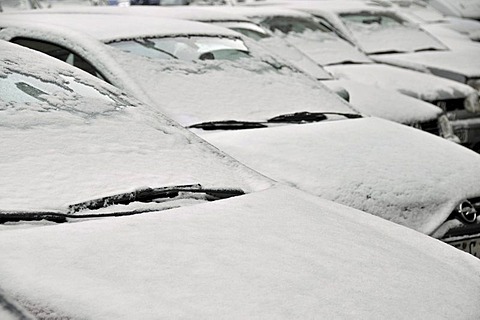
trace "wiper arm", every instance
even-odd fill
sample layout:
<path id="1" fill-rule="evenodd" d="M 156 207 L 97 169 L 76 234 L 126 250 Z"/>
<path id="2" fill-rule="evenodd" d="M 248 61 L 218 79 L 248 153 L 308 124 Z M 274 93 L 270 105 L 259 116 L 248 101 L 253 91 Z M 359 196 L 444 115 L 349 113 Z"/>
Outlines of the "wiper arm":
<path id="1" fill-rule="evenodd" d="M 282 123 L 295 123 L 299 124 L 303 123 L 318 122 L 328 119 L 328 115 L 334 115 L 341 116 L 352 119 L 363 117 L 359 114 L 351 113 L 325 112 L 310 112 L 304 111 L 295 113 L 281 115 L 271 118 L 264 122 L 257 122 L 243 121 L 229 120 L 205 122 L 188 126 L 188 128 L 196 128 L 206 130 L 236 130 L 245 129 L 266 128 L 269 124 Z"/>
<path id="2" fill-rule="evenodd" d="M 328 119 L 327 115 L 334 115 L 343 116 L 350 119 L 363 117 L 359 114 L 351 113 L 326 112 L 311 112 L 303 111 L 305 112 L 300 112 L 289 114 L 280 115 L 267 120 L 267 122 L 272 123 L 300 123 L 319 122 Z"/>
<path id="3" fill-rule="evenodd" d="M 121 204 L 125 205 L 134 202 L 151 202 L 157 199 L 166 198 L 175 198 L 181 193 L 190 193 L 188 194 L 201 193 L 207 195 L 206 200 L 211 201 L 227 198 L 244 194 L 243 190 L 237 189 L 204 188 L 199 184 L 192 185 L 183 185 L 166 187 L 154 188 L 147 187 L 128 192 L 91 200 L 75 204 L 68 206 L 68 212 L 69 214 L 85 210 L 94 210 L 114 205 Z"/>
<path id="4" fill-rule="evenodd" d="M 191 198 L 198 198 L 194 194 L 203 194 L 204 198 L 201 200 L 212 201 L 228 198 L 245 194 L 244 190 L 232 188 L 204 188 L 198 183 L 193 185 L 183 185 L 167 187 L 153 188 L 142 188 L 130 192 L 118 194 L 70 205 L 66 213 L 58 211 L 45 211 L 41 212 L 27 211 L 0 211 L 0 223 L 16 221 L 36 221 L 45 220 L 59 223 L 63 222 L 67 222 L 67 219 L 78 219 L 125 216 L 138 214 L 155 211 L 160 211 L 165 209 L 153 208 L 116 212 L 110 212 L 95 214 L 83 214 L 79 215 L 75 213 L 85 210 L 94 210 L 120 204 L 126 205 L 133 202 L 153 202 L 160 199 Z"/>
<path id="5" fill-rule="evenodd" d="M 205 122 L 189 126 L 188 128 L 196 128 L 206 130 L 234 130 L 247 129 L 264 128 L 268 126 L 261 122 L 242 121 L 230 120 L 224 120 L 222 121 L 217 121 Z"/>
<path id="6" fill-rule="evenodd" d="M 406 51 L 390 50 L 386 50 L 384 51 L 379 51 L 373 52 L 369 52 L 369 54 L 380 55 L 387 54 L 391 54 L 406 53 Z"/>
<path id="7" fill-rule="evenodd" d="M 414 51 L 414 52 L 418 52 L 433 51 L 445 51 L 434 47 L 429 47 L 427 48 L 423 48 L 415 50 Z"/>

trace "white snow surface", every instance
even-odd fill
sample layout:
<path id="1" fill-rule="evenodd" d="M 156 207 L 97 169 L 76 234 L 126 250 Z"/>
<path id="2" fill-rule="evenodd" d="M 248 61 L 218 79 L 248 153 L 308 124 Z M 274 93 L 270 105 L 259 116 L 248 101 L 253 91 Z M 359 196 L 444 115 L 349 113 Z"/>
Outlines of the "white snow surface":
<path id="1" fill-rule="evenodd" d="M 285 40 L 294 45 L 307 55 L 318 63 L 323 66 L 345 63 L 372 63 L 372 60 L 353 46 L 344 40 L 333 34 L 311 31 L 306 31 L 301 34 L 290 34 L 285 36 Z"/>
<path id="2" fill-rule="evenodd" d="M 260 121 L 282 114 L 303 111 L 353 112 L 353 110 L 311 79 L 286 68 L 280 71 L 274 70 L 271 66 L 256 60 L 232 62 L 180 62 L 163 60 L 159 63 L 155 60 L 126 53 L 113 48 L 104 48 L 103 59 L 109 66 L 104 69 L 98 68 L 105 73 L 115 71 L 113 78 L 118 78 L 117 86 L 124 88 L 146 101 L 161 106 L 166 113 L 184 125 L 189 125 L 209 121 L 229 120 Z M 413 123 L 431 119 L 440 112 L 434 107 L 400 97 L 394 101 L 395 95 L 389 96 L 387 92 L 380 92 L 374 88 L 366 89 L 359 95 L 361 85 L 349 84 L 356 92 L 352 101 L 354 105 L 358 102 L 358 109 L 365 113 L 405 123 Z M 266 39 L 260 43 L 271 47 L 282 45 L 273 39 Z M 72 41 L 86 42 L 81 35 L 70 34 Z M 248 44 L 251 50 L 262 50 L 251 40 Z M 379 103 L 374 99 L 380 95 L 385 98 L 384 103 Z M 95 48 L 102 46 L 93 44 L 88 50 L 95 53 Z M 257 56 L 265 56 L 265 52 L 260 51 Z M 402 101 L 410 104 L 407 106 L 401 105 Z M 406 110 L 415 110 L 409 115 Z M 283 52 L 283 56 L 292 54 Z"/>
<path id="3" fill-rule="evenodd" d="M 413 26 L 402 25 L 387 27 L 377 26 L 373 24 L 369 25 L 362 25 L 355 23 L 345 22 L 346 27 L 351 31 L 355 38 L 355 40 L 364 52 L 371 54 L 393 51 L 406 52 L 412 52 L 425 49 L 433 49 L 444 50 L 446 47 L 437 40 L 418 28 Z"/>
<path id="4" fill-rule="evenodd" d="M 444 49 L 448 48 L 435 38 L 424 31 L 418 29 L 411 25 L 403 25 L 401 30 L 393 30 L 397 27 L 380 29 L 370 25 L 360 29 L 350 28 L 339 18 L 338 14 L 352 12 L 393 12 L 386 9 L 379 9 L 358 1 L 326 1 L 296 1 L 287 3 L 289 7 L 308 12 L 312 14 L 326 17 L 334 26 L 340 30 L 366 52 L 371 54 L 370 57 L 374 60 L 417 70 L 429 67 L 462 74 L 468 77 L 480 77 L 479 59 L 480 49 L 468 41 L 456 41 L 451 50 L 416 52 L 408 52 L 419 49 Z M 403 53 L 374 55 L 373 52 L 396 50 Z"/>
<path id="5" fill-rule="evenodd" d="M 132 39 L 142 37 L 154 37 L 192 35 L 216 35 L 228 37 L 238 37 L 238 33 L 225 28 L 218 27 L 213 25 L 191 21 L 131 15 L 112 14 L 108 15 L 102 14 L 87 13 L 79 14 L 61 12 L 57 13 L 45 10 L 28 14 L 23 13 L 19 14 L 10 13 L 6 14 L 2 14 L 2 24 L 6 23 L 10 21 L 16 23 L 42 23 L 48 25 L 52 28 L 66 27 L 72 31 L 81 32 L 103 42 L 106 42 L 123 39 Z"/>
<path id="6" fill-rule="evenodd" d="M 270 51 L 280 56 L 287 61 L 291 63 L 301 70 L 308 74 L 312 77 L 320 80 L 333 79 L 332 75 L 323 69 L 317 62 L 301 51 L 297 47 L 286 41 L 286 40 L 276 36 L 273 36 L 259 40 L 259 43 Z"/>
<path id="7" fill-rule="evenodd" d="M 142 88 L 150 100 L 160 103 L 167 114 L 185 126 L 207 121 L 231 120 L 262 121 L 281 114 L 305 111 L 316 112 L 344 112 L 349 113 L 356 112 L 351 107 L 322 85 L 302 73 L 293 71 L 287 67 L 277 70 L 270 65 L 254 59 L 243 59 L 236 62 L 223 61 L 219 62 L 214 61 L 185 63 L 171 60 L 158 63 L 151 59 L 137 56 L 124 52 L 112 51 L 112 55 L 135 82 L 142 84 Z"/>
<path id="8" fill-rule="evenodd" d="M 415 71 L 382 64 L 355 64 L 353 65 L 341 65 L 327 66 L 326 69 L 338 78 L 355 81 L 363 84 L 385 89 L 395 90 L 409 96 L 423 100 L 432 101 L 437 100 L 448 99 L 463 98 L 474 92 L 474 89 L 466 85 L 454 81 Z"/>
<path id="9" fill-rule="evenodd" d="M 38 88 L 35 77 L 42 77 L 47 83 L 42 90 L 47 92 L 49 102 L 12 103 L 4 100 L 0 106 L 0 170 L 2 178 L 0 182 L 0 210 L 64 210 L 69 204 L 133 190 L 144 186 L 157 187 L 199 183 L 206 187 L 240 188 L 247 192 L 267 187 L 272 183 L 240 164 L 166 118 L 158 112 L 130 101 L 115 90 L 107 89 L 99 80 L 79 75 L 78 71 L 56 60 L 46 57 L 42 65 L 37 62 L 44 56 L 32 51 L 20 56 L 18 47 L 5 43 L 1 43 L 0 77 L 10 77 L 13 72 L 35 75 L 22 80 Z M 78 82 L 84 87 L 97 86 L 109 99 L 90 98 L 83 93 L 77 94 L 67 91 L 59 86 L 76 89 L 71 82 Z M 66 76 L 67 80 L 58 76 L 58 72 Z"/>
<path id="10" fill-rule="evenodd" d="M 352 120 L 342 120 L 305 125 L 225 132 L 203 133 L 202 137 L 254 169 L 268 176 L 319 196 L 374 214 L 424 233 L 430 234 L 445 221 L 455 206 L 463 199 L 480 195 L 480 172 L 474 168 L 480 168 L 480 157 L 472 151 L 422 131 L 375 118 L 365 118 Z"/>
<path id="11" fill-rule="evenodd" d="M 224 21 L 251 22 L 248 18 L 239 14 L 231 13 L 221 10 L 216 10 L 221 8 L 220 7 L 200 6 L 140 6 L 98 6 L 67 8 L 53 8 L 41 11 L 49 13 L 80 13 L 103 14 L 127 15 L 148 16 L 162 18 L 213 22 L 216 21 Z M 33 13 L 39 13 L 40 9 Z"/>
<path id="12" fill-rule="evenodd" d="M 123 218 L 108 219 L 25 229 L 8 230 L 0 232 L 0 282 L 5 290 L 13 295 L 26 308 L 46 316 L 64 316 L 70 319 L 153 319 L 164 318 L 203 319 L 219 318 L 242 319 L 300 319 L 323 317 L 330 319 L 403 319 L 407 318 L 442 319 L 474 319 L 478 314 L 478 307 L 467 298 L 480 295 L 480 263 L 477 259 L 436 240 L 369 215 L 284 187 L 278 187 L 248 195 L 196 206 Z"/>
<path id="13" fill-rule="evenodd" d="M 260 46 L 253 41 L 245 40 L 254 58 L 235 61 L 193 61 L 157 60 L 121 51 L 97 42 L 89 37 L 69 29 L 69 25 L 73 25 L 80 30 L 82 21 L 91 22 L 101 18 L 95 15 L 55 14 L 33 14 L 21 16 L 9 15 L 9 25 L 21 25 L 15 18 L 21 18 L 25 24 L 32 23 L 31 28 L 35 27 L 35 31 L 17 26 L 21 34 L 35 33 L 36 37 L 50 41 L 65 37 L 65 45 L 92 58 L 92 62 L 114 85 L 128 91 L 144 101 L 158 106 L 184 126 L 206 121 L 227 120 L 264 120 L 281 114 L 304 111 L 356 112 L 353 108 L 312 78 L 295 69 L 288 63 L 272 57 Z M 4 38 L 10 38 L 15 31 L 5 30 L 0 32 Z M 135 20 L 139 17 L 122 16 L 113 16 L 127 23 L 131 17 Z M 143 20 L 144 28 L 150 27 L 150 20 Z M 185 21 L 186 25 L 203 23 Z M 112 16 L 104 17 L 106 29 L 107 22 Z M 118 38 L 123 39 L 120 31 L 116 30 Z M 50 19 L 51 26 L 47 27 L 44 23 Z M 116 25 L 112 24 L 107 28 L 116 29 Z M 42 24 L 33 24 L 34 21 L 42 21 Z M 65 28 L 59 30 L 53 30 L 61 26 Z M 239 37 L 237 33 L 224 29 Z"/>
<path id="14" fill-rule="evenodd" d="M 429 103 L 411 97 L 390 89 L 380 88 L 354 81 L 341 79 L 337 80 L 322 81 L 322 83 L 333 90 L 339 86 L 347 90 L 349 94 L 350 98 L 349 102 L 358 110 L 365 115 L 381 116 L 382 118 L 401 123 L 410 124 L 436 119 L 443 111 L 439 108 Z"/>
<path id="15" fill-rule="evenodd" d="M 376 61 L 402 66 L 403 65 L 409 66 L 412 65 L 422 68 L 426 67 L 455 72 L 470 78 L 476 78 L 480 77 L 480 59 L 478 58 L 480 55 L 480 47 L 473 51 L 470 44 L 467 51 L 458 49 L 454 51 L 430 52 L 405 53 L 403 54 L 391 54 L 373 55 L 370 57 Z"/>

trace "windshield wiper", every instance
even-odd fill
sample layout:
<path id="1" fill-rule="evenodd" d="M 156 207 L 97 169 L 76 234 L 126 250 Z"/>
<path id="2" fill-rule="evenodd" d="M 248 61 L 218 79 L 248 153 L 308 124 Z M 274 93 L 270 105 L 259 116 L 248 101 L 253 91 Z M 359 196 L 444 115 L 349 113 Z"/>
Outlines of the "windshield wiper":
<path id="1" fill-rule="evenodd" d="M 205 122 L 189 126 L 188 128 L 196 128 L 206 130 L 234 130 L 247 129 L 264 128 L 268 126 L 261 122 L 244 121 L 228 120 L 223 120 L 221 121 L 217 121 Z"/>
<path id="2" fill-rule="evenodd" d="M 351 113 L 326 112 L 311 112 L 303 111 L 305 112 L 300 112 L 288 114 L 280 115 L 267 120 L 268 123 L 300 123 L 319 122 L 328 119 L 328 115 L 334 115 L 343 116 L 350 119 L 359 118 L 363 117 L 359 114 Z"/>
<path id="3" fill-rule="evenodd" d="M 145 203 L 154 202 L 161 202 L 158 200 L 193 199 L 198 199 L 198 194 L 202 194 L 205 201 L 214 201 L 246 194 L 243 190 L 232 188 L 204 188 L 198 183 L 193 185 L 183 185 L 155 188 L 146 187 L 129 192 L 117 194 L 74 204 L 69 206 L 67 212 L 55 211 L 43 211 L 38 212 L 32 211 L 4 211 L 0 210 L 0 223 L 16 221 L 34 221 L 45 220 L 55 222 L 67 222 L 67 219 L 78 219 L 126 216 L 155 211 L 166 210 L 161 208 L 152 208 L 127 211 L 98 213 L 99 214 L 74 214 L 81 211 L 88 210 L 95 210 L 115 205 L 127 205 L 133 202 L 141 202 Z"/>
<path id="4" fill-rule="evenodd" d="M 384 50 L 386 51 L 382 51 L 370 52 L 367 54 L 372 55 L 379 55 L 388 54 L 392 54 L 407 53 L 406 51 L 390 50 Z"/>
<path id="5" fill-rule="evenodd" d="M 442 50 L 434 47 L 430 47 L 426 48 L 423 48 L 414 50 L 414 52 L 418 52 L 433 51 L 444 51 L 446 50 Z"/>
<path id="6" fill-rule="evenodd" d="M 329 119 L 328 115 L 342 116 L 349 119 L 359 118 L 363 115 L 352 113 L 328 112 L 312 112 L 304 111 L 289 114 L 285 114 L 273 117 L 263 122 L 238 121 L 234 120 L 214 121 L 196 124 L 186 127 L 189 128 L 196 128 L 206 130 L 233 130 L 248 129 L 265 128 L 269 126 L 269 125 L 282 123 L 297 124 L 317 122 L 323 121 Z"/>

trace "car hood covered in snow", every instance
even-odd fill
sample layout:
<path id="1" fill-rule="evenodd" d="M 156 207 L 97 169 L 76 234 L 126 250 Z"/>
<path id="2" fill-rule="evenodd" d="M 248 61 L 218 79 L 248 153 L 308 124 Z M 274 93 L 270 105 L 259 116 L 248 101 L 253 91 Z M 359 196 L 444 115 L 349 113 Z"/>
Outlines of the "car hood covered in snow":
<path id="1" fill-rule="evenodd" d="M 328 318 L 377 318 L 402 319 L 414 317 L 442 319 L 473 319 L 478 311 L 477 306 L 463 296 L 480 296 L 480 264 L 478 260 L 431 238 L 372 216 L 303 193 L 292 188 L 278 187 L 228 200 L 122 218 L 114 218 L 24 229 L 4 230 L 0 233 L 0 285 L 22 305 L 37 314 L 75 319 L 155 319 L 159 317 L 180 318 L 282 319 L 323 317 Z"/>
<path id="2" fill-rule="evenodd" d="M 334 121 L 315 124 L 231 132 L 209 133 L 202 135 L 207 140 L 251 167 L 273 178 L 290 184 L 319 196 L 363 210 L 425 233 L 430 234 L 444 222 L 458 203 L 467 198 L 480 195 L 480 173 L 471 169 L 480 167 L 480 159 L 478 155 L 469 150 L 447 141 L 415 129 L 374 118 Z"/>
<path id="3" fill-rule="evenodd" d="M 321 82 L 333 90 L 339 87 L 346 89 L 349 95 L 349 102 L 364 115 L 370 115 L 379 117 L 404 124 L 415 124 L 421 122 L 437 119 L 443 111 L 430 103 L 419 100 L 390 89 L 381 89 L 355 81 L 341 79 L 339 80 L 329 80 Z"/>
<path id="4" fill-rule="evenodd" d="M 430 101 L 449 99 L 457 99 L 464 98 L 476 91 L 474 89 L 466 85 L 450 80 L 419 72 L 381 64 L 362 64 L 358 65 L 344 65 L 332 66 L 325 68 L 339 78 L 350 80 L 380 88 L 395 90 L 409 96 L 423 100 Z"/>
<path id="5" fill-rule="evenodd" d="M 426 69 L 430 70 L 433 74 L 437 74 L 443 76 L 465 83 L 468 78 L 476 78 L 480 77 L 480 59 L 478 58 L 480 54 L 480 49 L 475 50 L 462 50 L 438 52 L 426 52 L 395 54 L 389 54 L 375 55 L 371 56 L 374 60 L 394 65 L 403 66 L 407 68 Z"/>
<path id="6" fill-rule="evenodd" d="M 44 222 L 0 224 L 0 295 L 7 294 L 38 318 L 91 319 L 225 318 L 311 318 L 320 314 L 328 318 L 381 318 L 402 319 L 406 317 L 473 318 L 478 308 L 458 292 L 474 297 L 480 295 L 479 260 L 447 245 L 413 231 L 364 213 L 271 181 L 257 174 L 147 107 L 131 100 L 117 90 L 52 59 L 11 44 L 0 43 L 0 82 L 3 102 L 0 106 L 0 175 L 0 208 L 45 209 L 62 209 L 64 203 L 124 190 L 141 184 L 154 186 L 195 181 L 211 186 L 232 186 L 244 188 L 246 195 L 213 202 L 199 202 L 194 205 L 120 218 L 110 218 L 58 224 Z M 9 317 L 2 298 L 0 309 L 2 320 Z"/>

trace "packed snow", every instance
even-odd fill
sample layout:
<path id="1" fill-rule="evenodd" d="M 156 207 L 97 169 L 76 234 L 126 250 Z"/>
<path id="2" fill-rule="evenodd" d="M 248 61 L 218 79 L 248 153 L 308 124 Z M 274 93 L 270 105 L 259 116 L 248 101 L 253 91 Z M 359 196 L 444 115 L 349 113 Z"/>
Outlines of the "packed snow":
<path id="1" fill-rule="evenodd" d="M 271 183 L 176 125 L 163 117 L 160 113 L 138 105 L 116 91 L 108 90 L 100 82 L 78 76 L 69 69 L 58 76 L 58 63 L 38 64 L 36 55 L 19 58 L 15 46 L 2 45 L 2 59 L 0 63 L 0 86 L 2 93 L 0 128 L 2 138 L 0 142 L 0 156 L 1 188 L 0 210 L 65 210 L 66 206 L 77 202 L 132 190 L 144 186 L 157 187 L 200 183 L 205 187 L 240 188 L 247 192 L 267 187 Z M 23 92 L 30 93 L 17 96 L 8 94 L 15 88 L 9 87 L 8 80 L 15 81 L 16 87 L 23 86 Z M 21 101 L 24 96 L 38 101 Z"/>
<path id="2" fill-rule="evenodd" d="M 321 315 L 327 318 L 379 318 L 402 319 L 409 317 L 444 319 L 470 319 L 478 314 L 477 306 L 463 297 L 480 295 L 480 262 L 475 258 L 436 240 L 370 215 L 273 182 L 238 163 L 148 107 L 137 103 L 118 91 L 55 60 L 7 43 L 0 43 L 0 82 L 2 93 L 1 116 L 0 207 L 31 210 L 62 209 L 65 202 L 90 199 L 141 185 L 163 185 L 193 180 L 215 186 L 238 186 L 252 193 L 228 199 L 122 218 L 107 218 L 62 224 L 30 223 L 24 228 L 17 225 L 3 225 L 0 234 L 0 287 L 23 307 L 40 318 L 95 319 L 220 318 L 248 319 L 274 319 L 309 318 Z M 0 307 L 1 320 L 8 318 Z M 381 136 L 390 128 L 383 124 Z M 10 87 L 7 80 L 11 80 L 16 84 Z M 294 126 L 301 130 L 310 126 Z"/>
<path id="3" fill-rule="evenodd" d="M 339 86 L 345 88 L 349 94 L 349 101 L 364 115 L 382 116 L 382 118 L 401 123 L 408 124 L 414 124 L 431 120 L 436 119 L 443 111 L 439 108 L 431 104 L 405 95 L 393 90 L 376 88 L 370 85 L 366 85 L 356 81 L 344 80 L 340 80 L 322 81 L 326 86 L 333 89 Z"/>
<path id="4" fill-rule="evenodd" d="M 391 54 L 375 55 L 371 56 L 374 60 L 391 64 L 408 67 L 411 65 L 422 68 L 428 68 L 448 71 L 457 73 L 464 78 L 476 78 L 480 77 L 480 60 L 479 58 L 480 50 L 454 50 L 456 51 L 432 52 L 424 52 L 400 54 Z"/>
<path id="5" fill-rule="evenodd" d="M 154 59 L 126 52 L 96 43 L 85 35 L 62 29 L 55 32 L 50 28 L 49 40 L 62 33 L 64 38 L 73 34 L 72 39 L 62 39 L 66 45 L 75 45 L 68 41 L 79 41 L 75 48 L 91 51 L 99 61 L 92 61 L 104 75 L 114 75 L 108 79 L 116 85 L 135 94 L 137 98 L 150 102 L 183 125 L 187 126 L 208 121 L 238 120 L 243 121 L 263 121 L 274 116 L 301 111 L 355 113 L 354 109 L 316 81 L 272 56 L 259 55 L 262 50 L 255 42 L 244 39 L 251 52 L 251 58 L 232 61 L 198 61 L 164 60 L 160 63 Z M 409 163 L 409 157 L 400 146 L 412 143 L 419 149 L 428 149 L 434 136 L 415 131 L 405 134 L 393 124 L 384 124 L 386 132 L 393 131 L 393 138 L 376 131 L 375 123 L 369 130 L 361 127 L 356 131 L 330 136 L 326 147 L 318 139 L 323 133 L 313 136 L 307 131 L 305 137 L 297 136 L 297 127 L 292 125 L 286 126 L 268 132 L 292 131 L 290 143 L 293 148 L 302 148 L 297 152 L 283 151 L 282 155 L 289 154 L 300 163 L 308 164 L 315 171 L 318 164 L 310 161 L 336 144 L 342 145 L 347 141 L 355 141 L 347 137 L 348 133 L 360 140 L 336 154 L 335 167 L 332 172 L 347 172 L 345 185 L 355 185 L 353 178 L 361 178 L 356 173 L 365 172 L 360 167 L 345 167 L 338 159 L 343 159 L 360 145 L 371 151 L 369 145 L 364 142 L 373 139 L 382 147 L 381 154 L 393 154 L 396 162 Z M 428 233 L 445 221 L 446 216 L 464 197 L 480 195 L 479 187 L 472 174 L 464 179 L 470 192 L 461 192 L 452 187 L 458 193 L 451 193 L 450 186 L 442 189 L 433 184 L 429 193 L 441 209 L 430 211 L 430 197 L 419 198 L 407 193 L 408 210 L 412 207 L 416 216 L 410 222 L 414 227 Z M 428 153 L 419 152 L 417 161 L 430 164 L 429 170 L 433 170 L 439 177 L 450 176 L 450 161 L 466 167 L 476 163 L 478 155 L 463 156 L 464 150 L 451 147 L 449 152 L 432 150 Z M 380 213 L 396 203 L 396 197 L 388 196 L 392 185 L 379 183 L 370 188 L 383 196 L 381 202 L 369 201 L 368 212 Z M 412 184 L 412 190 L 424 190 L 423 180 L 414 164 L 409 169 L 413 170 L 407 185 Z M 185 170 L 173 184 L 203 182 L 187 178 L 189 173 Z M 168 159 L 160 160 L 152 149 L 147 161 L 161 167 Z M 331 121 L 326 127 L 342 128 L 342 124 L 351 121 Z M 277 136 L 262 149 L 267 150 L 281 142 Z M 169 162 L 166 168 L 183 168 L 185 164 L 181 161 L 173 163 Z M 236 141 L 234 137 L 242 134 L 230 131 L 224 141 Z M 420 113 L 422 120 L 437 113 L 429 107 L 428 112 Z M 375 159 L 370 158 L 368 162 L 375 166 L 384 159 L 375 154 Z M 80 28 L 80 21 L 84 17 L 71 14 L 69 19 L 76 20 L 75 25 Z M 361 208 L 365 194 L 353 201 Z M 52 17 L 32 14 L 27 16 L 45 20 Z M 111 131 L 112 136 L 119 130 L 122 137 L 128 134 L 117 128 Z M 5 29 L 0 32 L 13 35 L 15 30 Z M 35 35 L 40 35 L 44 29 L 39 25 Z M 303 188 L 315 190 L 323 186 L 309 186 Z M 153 187 L 168 184 L 162 180 L 162 184 L 147 184 Z M 236 186 L 235 181 L 229 180 L 228 187 Z M 331 195 L 343 190 L 331 188 Z M 167 141 L 178 148 L 182 148 L 181 144 Z M 374 181 L 378 173 L 374 171 L 370 174 Z M 463 180 L 455 175 L 455 184 Z M 387 110 L 390 119 L 396 114 Z M 237 146 L 243 146 L 243 141 L 237 140 Z M 116 30 L 118 37 L 122 39 L 120 30 Z M 309 170 L 305 170 L 297 176 L 301 177 Z M 394 214 L 404 214 L 399 208 Z M 89 15 L 89 22 L 93 21 L 94 15 Z M 212 172 L 204 172 L 207 176 L 216 170 L 212 168 Z M 322 177 L 314 173 L 307 176 Z M 124 16 L 123 20 L 127 21 L 131 17 Z M 399 140 L 398 146 L 391 142 Z M 103 17 L 106 26 L 108 17 Z M 380 106 L 369 110 L 380 110 Z M 429 162 L 432 157 L 437 163 Z M 272 150 L 272 156 L 279 151 Z M 199 157 L 197 164 L 203 163 Z M 253 149 L 250 156 L 256 155 Z M 300 143 L 296 140 L 307 140 Z M 268 159 L 265 164 L 272 162 Z"/>
<path id="6" fill-rule="evenodd" d="M 395 90 L 409 96 L 423 100 L 430 101 L 464 98 L 473 93 L 474 89 L 463 84 L 450 80 L 406 69 L 380 64 L 360 64 L 356 65 L 342 65 L 325 67 L 339 79 L 345 79 L 385 89 Z"/>
<path id="7" fill-rule="evenodd" d="M 399 319 L 411 318 L 470 319 L 478 315 L 478 307 L 464 296 L 474 297 L 480 294 L 480 263 L 477 259 L 435 240 L 369 215 L 282 186 L 223 201 L 124 218 L 108 219 L 26 229 L 7 230 L 0 233 L 0 284 L 25 307 L 44 316 L 68 317 L 74 319 L 136 319 L 181 318 L 282 319 L 323 317 L 331 319 L 340 318 Z"/>
<path id="8" fill-rule="evenodd" d="M 480 157 L 468 149 L 418 130 L 376 118 L 343 120 L 304 125 L 228 132 L 203 133 L 202 137 L 216 146 L 252 168 L 268 176 L 319 196 L 377 215 L 427 234 L 431 233 L 444 222 L 460 200 L 480 195 L 480 173 L 472 169 L 480 166 Z"/>

